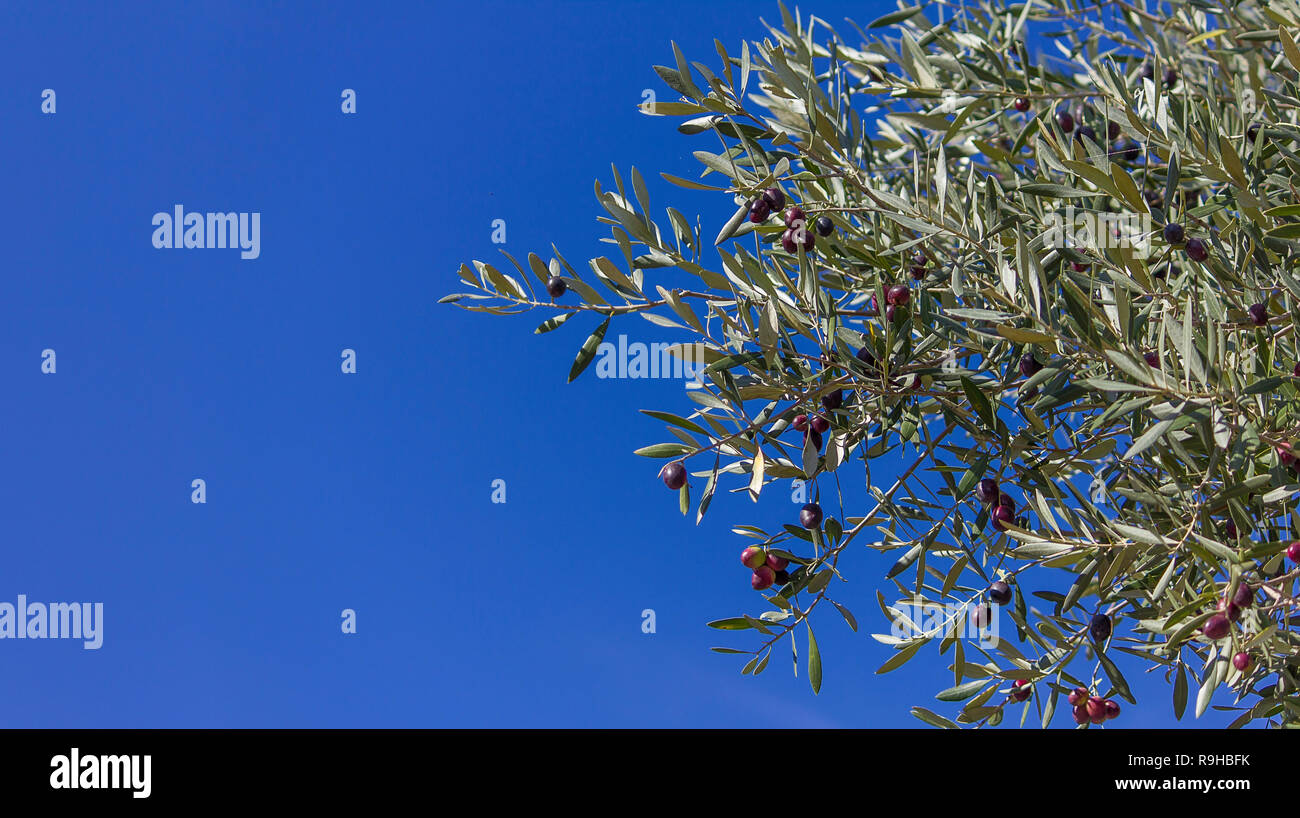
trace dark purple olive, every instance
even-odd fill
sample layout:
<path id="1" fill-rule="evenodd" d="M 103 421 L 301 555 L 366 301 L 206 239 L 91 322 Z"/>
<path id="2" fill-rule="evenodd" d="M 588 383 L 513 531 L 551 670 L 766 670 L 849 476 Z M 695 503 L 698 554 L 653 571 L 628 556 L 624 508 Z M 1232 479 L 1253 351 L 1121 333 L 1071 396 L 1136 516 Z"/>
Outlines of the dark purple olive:
<path id="1" fill-rule="evenodd" d="M 1215 614 L 1208 619 L 1203 627 L 1203 632 L 1206 637 L 1211 640 L 1218 640 L 1227 636 L 1231 630 L 1231 626 L 1227 617 L 1222 614 Z"/>
<path id="2" fill-rule="evenodd" d="M 983 503 L 992 505 L 998 502 L 1000 493 L 998 482 L 992 478 L 985 478 L 980 480 L 977 486 L 977 497 Z"/>
<path id="3" fill-rule="evenodd" d="M 1012 591 L 1009 585 L 1004 581 L 999 580 L 991 584 L 989 588 L 989 596 L 992 601 L 999 605 L 1006 605 L 1012 600 Z"/>
<path id="4" fill-rule="evenodd" d="M 660 476 L 665 485 L 672 490 L 679 490 L 684 486 L 687 480 L 687 473 L 684 464 L 680 461 L 675 461 L 665 465 L 661 470 Z"/>
<path id="5" fill-rule="evenodd" d="M 1225 616 L 1229 622 L 1236 622 L 1240 617 L 1240 609 L 1234 602 L 1220 598 L 1216 606 L 1216 610 Z"/>
<path id="6" fill-rule="evenodd" d="M 1104 701 L 1101 697 L 1090 697 L 1086 707 L 1090 723 L 1095 724 L 1103 723 L 1107 717 L 1107 709 Z"/>
<path id="7" fill-rule="evenodd" d="M 1109 616 L 1105 614 L 1099 613 L 1092 617 L 1089 627 L 1089 634 L 1094 642 L 1103 642 L 1112 634 L 1112 622 Z"/>
<path id="8" fill-rule="evenodd" d="M 1244 609 L 1251 607 L 1254 601 L 1254 592 L 1249 583 L 1241 582 L 1238 587 L 1232 599 L 1232 603 L 1239 608 Z"/>
<path id="9" fill-rule="evenodd" d="M 1027 353 L 1020 358 L 1019 367 L 1019 371 L 1024 377 L 1029 377 L 1042 370 L 1043 364 L 1037 361 L 1032 353 Z"/>
<path id="10" fill-rule="evenodd" d="M 918 251 L 912 255 L 910 262 L 910 274 L 913 279 L 918 281 L 924 279 L 927 272 L 927 267 L 929 260 L 925 253 Z"/>
<path id="11" fill-rule="evenodd" d="M 1032 693 L 1032 687 L 1027 679 L 1018 679 L 1013 682 L 1013 689 L 1009 695 L 1015 702 L 1022 702 L 1028 699 Z"/>
<path id="12" fill-rule="evenodd" d="M 806 529 L 815 529 L 819 527 L 822 521 L 823 517 L 822 511 L 819 505 L 815 503 L 805 504 L 801 510 L 799 516 L 800 524 Z"/>
<path id="13" fill-rule="evenodd" d="M 1013 509 L 1005 505 L 998 505 L 993 511 L 991 517 L 994 528 L 999 531 L 1005 530 L 1004 523 L 1014 523 L 1015 516 Z"/>

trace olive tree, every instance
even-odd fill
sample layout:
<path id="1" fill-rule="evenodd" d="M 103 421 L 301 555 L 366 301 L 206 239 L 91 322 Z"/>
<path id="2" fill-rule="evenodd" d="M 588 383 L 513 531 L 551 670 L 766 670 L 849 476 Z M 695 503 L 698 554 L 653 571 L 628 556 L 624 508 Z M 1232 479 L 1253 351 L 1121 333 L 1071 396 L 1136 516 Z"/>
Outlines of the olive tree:
<path id="1" fill-rule="evenodd" d="M 825 614 L 859 627 L 850 605 L 881 609 L 880 640 L 897 650 L 879 672 L 899 668 L 928 644 L 950 656 L 956 684 L 938 681 L 938 703 L 911 713 L 937 727 L 998 725 L 1010 709 L 1018 721 L 1101 723 L 1134 699 L 1124 673 L 1157 671 L 1168 682 L 1179 719 L 1190 701 L 1198 718 L 1225 686 L 1239 724 L 1300 724 L 1295 498 L 1300 371 L 1297 362 L 1300 108 L 1300 3 L 1164 2 L 977 1 L 906 7 L 846 31 L 785 6 L 763 40 L 716 46 L 717 60 L 691 62 L 674 43 L 671 66 L 655 66 L 666 97 L 641 106 L 647 116 L 682 118 L 677 130 L 700 143 L 698 178 L 662 174 L 668 183 L 708 195 L 727 209 L 705 220 L 670 208 L 654 217 L 642 174 L 615 175 L 616 190 L 595 187 L 616 251 L 576 269 L 559 253 L 461 267 L 467 291 L 442 299 L 492 314 L 547 312 L 540 334 L 586 315 L 594 327 L 568 373 L 571 381 L 590 365 L 612 322 L 645 320 L 689 333 L 671 352 L 704 368 L 676 411 L 642 411 L 666 424 L 668 438 L 636 453 L 667 460 L 659 475 L 698 522 L 720 486 L 757 495 L 778 481 L 805 480 L 814 502 L 775 530 L 740 524 L 756 609 L 709 623 L 745 641 L 716 651 L 740 655 L 744 674 L 759 674 L 787 640 L 817 692 L 823 675 L 814 629 Z M 874 598 L 848 599 L 839 559 L 855 547 L 897 555 Z M 852 467 L 866 489 L 838 480 Z"/>

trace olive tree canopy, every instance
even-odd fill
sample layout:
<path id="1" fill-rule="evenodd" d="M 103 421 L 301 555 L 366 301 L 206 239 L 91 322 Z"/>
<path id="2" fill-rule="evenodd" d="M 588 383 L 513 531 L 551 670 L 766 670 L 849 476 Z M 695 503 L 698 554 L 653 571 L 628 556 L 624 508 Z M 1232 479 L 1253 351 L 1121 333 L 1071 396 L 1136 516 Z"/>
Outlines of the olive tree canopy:
<path id="1" fill-rule="evenodd" d="M 637 452 L 686 466 L 680 508 L 701 518 L 719 487 L 760 492 L 777 481 L 808 480 L 820 512 L 775 528 L 739 524 L 757 589 L 752 609 L 709 624 L 732 634 L 745 674 L 760 674 L 783 642 L 796 648 L 815 692 L 823 680 L 814 627 L 839 616 L 897 649 L 880 672 L 897 669 L 928 645 L 950 657 L 954 679 L 936 679 L 939 703 L 911 711 L 932 726 L 997 725 L 1004 718 L 1098 722 L 1086 698 L 1134 701 L 1124 674 L 1156 670 L 1170 683 L 1175 713 L 1202 715 L 1217 688 L 1230 687 L 1235 723 L 1298 724 L 1296 599 L 1297 477 L 1289 444 L 1297 434 L 1298 241 L 1300 3 L 1157 3 L 971 2 L 909 6 L 865 24 L 837 25 L 785 7 L 763 41 L 722 44 L 704 61 L 692 61 L 674 44 L 671 65 L 653 68 L 668 88 L 644 113 L 682 119 L 677 129 L 698 144 L 699 176 L 665 180 L 724 202 L 732 218 L 691 218 L 673 208 L 655 214 L 640 172 L 595 190 L 611 233 L 611 254 L 575 268 L 558 252 L 462 265 L 467 291 L 442 299 L 492 314 L 547 313 L 538 333 L 590 320 L 569 380 L 589 366 L 612 322 L 647 321 L 691 334 L 673 353 L 705 365 L 702 388 L 652 416 L 666 424 L 665 439 Z M 857 547 L 896 555 L 879 595 L 842 582 L 839 557 Z M 995 639 L 968 639 L 961 625 L 993 614 L 1006 622 Z M 868 479 L 844 487 L 836 478 L 851 465 Z M 937 630 L 916 620 L 939 611 Z"/>

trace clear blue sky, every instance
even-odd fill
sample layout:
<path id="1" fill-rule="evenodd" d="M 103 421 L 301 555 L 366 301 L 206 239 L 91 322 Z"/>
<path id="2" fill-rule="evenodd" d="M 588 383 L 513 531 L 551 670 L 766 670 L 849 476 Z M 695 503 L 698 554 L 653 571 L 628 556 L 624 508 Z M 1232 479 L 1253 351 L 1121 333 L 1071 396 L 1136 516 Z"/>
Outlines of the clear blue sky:
<path id="1" fill-rule="evenodd" d="M 849 562 L 855 589 L 841 595 L 864 624 L 856 636 L 832 613 L 818 621 L 826 684 L 816 698 L 781 650 L 758 680 L 739 676 L 740 661 L 707 650 L 747 639 L 706 629 L 704 622 L 759 608 L 730 526 L 748 521 L 774 528 L 797 512 L 784 489 L 755 506 L 741 495 L 721 495 L 701 527 L 684 520 L 637 447 L 669 438 L 636 408 L 688 409 L 680 382 L 564 378 L 589 321 L 534 337 L 541 315 L 499 320 L 434 303 L 457 288 L 455 267 L 471 258 L 498 260 L 490 223 L 505 219 L 508 250 L 520 258 L 556 243 L 573 263 L 607 253 L 591 182 L 611 187 L 610 162 L 644 169 L 656 209 L 704 210 L 707 235 L 729 208 L 661 183 L 658 170 L 694 176 L 697 142 L 634 110 L 645 88 L 670 95 L 650 66 L 671 63 L 674 38 L 690 58 L 716 66 L 715 36 L 737 54 L 742 38 L 762 39 L 761 17 L 780 19 L 775 3 L 667 2 L 603 3 L 250 3 L 10 4 L 0 38 L 6 192 L 0 367 L 8 387 L 0 416 L 4 553 L 0 600 L 99 601 L 106 606 L 102 649 L 56 640 L 0 640 L 0 727 L 723 726 L 919 726 L 906 712 L 914 702 L 952 713 L 930 698 L 951 676 L 935 650 L 888 677 L 873 672 L 892 652 L 865 634 L 886 629 L 872 599 L 893 557 L 860 551 Z M 242 261 L 235 250 L 155 250 L 151 217 L 174 207 L 261 213 L 261 258 Z M 1127 709 L 1126 727 L 1172 723 L 1164 685 L 1125 665 L 1145 707 Z M 892 4 L 821 2 L 811 8 L 830 21 L 872 19 Z M 674 340 L 645 322 L 623 324 L 633 341 Z M 342 349 L 357 350 L 358 374 L 340 373 Z M 358 634 L 340 633 L 342 609 L 357 611 Z M 340 91 L 356 89 L 357 114 L 340 113 Z M 43 88 L 57 92 L 57 114 L 39 112 Z M 207 481 L 207 504 L 190 503 L 193 479 Z M 40 373 L 44 348 L 57 351 L 57 374 Z M 506 480 L 507 503 L 491 503 L 491 482 Z M 644 608 L 657 611 L 657 633 L 640 630 Z"/>

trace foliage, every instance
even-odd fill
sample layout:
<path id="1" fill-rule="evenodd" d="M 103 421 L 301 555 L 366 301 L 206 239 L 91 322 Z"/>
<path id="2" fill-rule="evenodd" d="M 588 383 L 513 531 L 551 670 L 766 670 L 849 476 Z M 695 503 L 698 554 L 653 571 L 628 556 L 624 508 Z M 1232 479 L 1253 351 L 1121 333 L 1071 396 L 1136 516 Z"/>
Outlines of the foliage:
<path id="1" fill-rule="evenodd" d="M 1063 0 L 1008 5 L 979 0 L 901 8 L 844 37 L 824 21 L 785 9 L 767 39 L 731 51 L 718 42 L 719 71 L 674 51 L 674 66 L 654 69 L 680 99 L 646 106 L 652 116 L 685 117 L 678 130 L 719 147 L 694 153 L 704 170 L 697 180 L 662 174 L 671 184 L 725 198 L 736 210 L 714 236 L 672 207 L 656 222 L 642 175 L 632 169 L 630 199 L 616 169 L 617 192 L 595 188 L 623 262 L 594 258 L 583 276 L 556 251 L 549 263 L 532 254 L 511 276 L 480 260 L 459 271 L 471 291 L 442 299 L 481 311 L 557 310 L 537 331 L 552 331 L 577 313 L 594 313 L 600 322 L 574 362 L 570 380 L 587 367 L 612 320 L 643 320 L 688 331 L 708 369 L 690 417 L 655 411 L 675 440 L 638 453 L 685 460 L 706 483 L 696 503 L 697 522 L 719 486 L 736 479 L 755 496 L 776 481 L 807 478 L 822 488 L 849 461 L 865 461 L 870 508 L 850 508 L 814 529 L 740 526 L 735 531 L 793 561 L 789 584 L 763 596 L 765 612 L 710 623 L 755 636 L 743 669 L 759 674 L 782 639 L 802 639 L 814 690 L 823 672 L 809 617 L 827 601 L 856 631 L 857 621 L 836 594 L 838 558 L 854 543 L 900 555 L 887 575 L 899 598 L 877 602 L 890 623 L 920 604 L 961 612 L 981 603 L 996 578 L 1012 584 L 1015 603 L 1001 611 L 1016 626 L 986 648 L 957 634 L 875 636 L 898 650 L 879 672 L 899 668 L 934 638 L 951 657 L 955 683 L 937 699 L 961 704 L 954 721 L 920 706 L 912 713 L 933 726 L 998 724 L 1009 707 L 1012 680 L 1029 679 L 1036 694 L 1022 708 L 1047 726 L 1076 686 L 1132 700 L 1120 666 L 1162 672 L 1180 718 L 1190 696 L 1198 717 L 1221 685 L 1232 689 L 1239 724 L 1299 724 L 1296 571 L 1283 552 L 1300 533 L 1290 507 L 1300 486 L 1285 449 L 1297 433 L 1297 355 L 1300 141 L 1296 2 L 1077 5 Z M 835 230 L 809 250 L 783 248 L 781 215 L 751 223 L 749 204 L 776 186 L 812 220 L 829 216 Z M 971 490 L 988 476 L 1016 497 L 1017 521 L 999 532 Z M 1255 593 L 1226 638 L 1211 641 L 1201 630 L 1220 601 L 1247 583 Z M 789 429 L 795 415 L 822 412 L 821 399 L 842 388 L 823 449 Z M 889 286 L 911 283 L 910 301 L 889 321 L 879 314 Z M 871 461 L 898 462 L 900 477 L 885 489 L 869 481 Z M 552 300 L 531 282 L 561 275 L 572 295 Z M 1095 643 L 1087 626 L 1097 612 L 1113 618 L 1114 634 Z M 1062 216 L 1107 228 L 1060 239 Z M 669 267 L 698 281 L 693 287 L 665 287 Z M 1184 226 L 1187 240 L 1167 242 L 1161 229 L 1171 221 Z M 1045 365 L 1026 378 L 1020 364 L 1027 353 Z M 1244 673 L 1229 663 L 1239 650 L 1253 657 Z M 679 492 L 684 514 L 692 504 L 690 483 Z M 1197 261 L 1190 240 L 1203 241 L 1209 255 Z M 1258 302 L 1268 314 L 1260 324 L 1247 310 Z"/>

